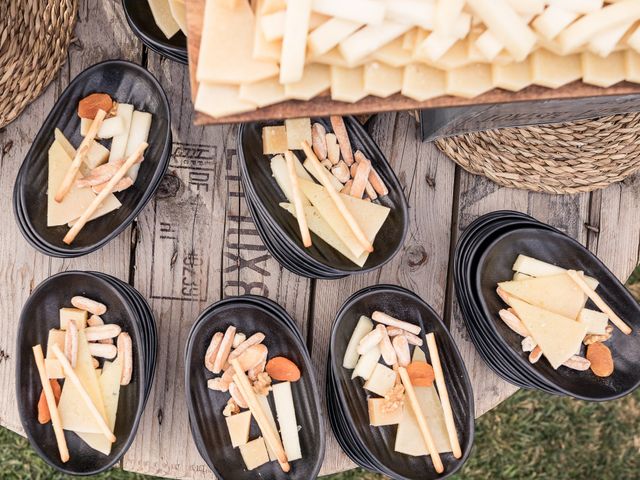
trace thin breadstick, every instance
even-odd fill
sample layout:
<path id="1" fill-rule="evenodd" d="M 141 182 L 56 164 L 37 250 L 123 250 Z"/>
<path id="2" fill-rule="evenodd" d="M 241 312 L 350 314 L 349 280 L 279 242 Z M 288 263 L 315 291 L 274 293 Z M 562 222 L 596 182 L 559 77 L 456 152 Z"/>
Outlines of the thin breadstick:
<path id="1" fill-rule="evenodd" d="M 115 187 L 133 165 L 137 163 L 142 154 L 148 145 L 146 142 L 143 142 L 126 161 L 109 181 L 106 186 L 94 199 L 70 230 L 68 231 L 63 240 L 66 245 L 71 244 L 81 230 L 104 201 L 113 191 Z"/>
<path id="2" fill-rule="evenodd" d="M 265 335 L 260 332 L 254 334 L 245 340 L 234 349 L 230 354 L 228 358 L 230 362 L 233 358 L 237 358 L 245 351 L 250 347 L 254 345 L 262 343 L 265 339 Z"/>
<path id="3" fill-rule="evenodd" d="M 220 344 L 218 351 L 214 360 L 212 373 L 216 374 L 220 373 L 227 362 L 232 347 L 234 336 L 235 338 L 236 328 L 233 326 L 229 326 L 226 330 Z"/>
<path id="4" fill-rule="evenodd" d="M 312 246 L 312 242 L 309 230 L 302 200 L 302 196 L 299 185 L 298 178 L 295 167 L 295 161 L 293 153 L 290 151 L 285 151 L 285 157 L 288 169 L 291 188 L 292 199 L 294 206 L 297 220 L 304 247 L 308 248 Z"/>
<path id="5" fill-rule="evenodd" d="M 57 203 L 62 202 L 72 187 L 81 166 L 107 114 L 103 109 L 99 109 L 86 135 L 78 148 L 70 166 L 54 198 Z"/>
<path id="6" fill-rule="evenodd" d="M 444 467 L 441 459 L 428 426 L 424 413 L 420 407 L 419 403 L 409 376 L 405 367 L 399 367 L 398 371 L 401 380 L 405 388 L 406 393 L 409 398 L 409 402 L 417 421 L 420 431 L 431 457 L 432 462 L 437 473 L 441 473 L 444 472 Z"/>
<path id="7" fill-rule="evenodd" d="M 339 194 L 335 190 L 330 182 L 325 169 L 323 168 L 307 142 L 303 140 L 302 147 L 309 160 L 314 166 L 319 179 L 338 209 L 353 232 L 356 238 L 363 248 L 369 253 L 373 252 L 373 247 L 351 213 L 347 208 Z"/>
<path id="8" fill-rule="evenodd" d="M 93 300 L 83 296 L 74 296 L 71 300 L 71 304 L 75 307 L 79 309 L 87 311 L 92 314 L 97 315 L 102 315 L 106 313 L 107 309 L 105 305 L 100 302 Z"/>
<path id="9" fill-rule="evenodd" d="M 398 359 L 394 348 L 388 334 L 385 326 L 379 323 L 376 328 L 378 330 L 382 333 L 382 339 L 380 343 L 380 348 L 383 359 L 386 364 L 391 366 L 397 363 Z"/>
<path id="10" fill-rule="evenodd" d="M 624 334 L 629 335 L 632 333 L 632 329 L 610 308 L 597 292 L 594 291 L 575 270 L 568 270 L 567 273 L 581 289 L 594 303 L 602 312 L 608 315 L 612 323 L 621 330 Z"/>
<path id="11" fill-rule="evenodd" d="M 353 153 L 348 134 L 343 118 L 340 116 L 331 116 L 330 121 L 339 145 L 341 154 L 343 159 L 348 166 L 352 165 L 354 161 Z"/>
<path id="12" fill-rule="evenodd" d="M 115 435 L 111 432 L 102 415 L 94 404 L 85 388 L 58 345 L 53 344 L 51 348 L 53 352 L 59 361 L 64 371 L 67 381 L 71 381 L 76 388 L 82 400 L 85 404 L 100 429 L 107 439 L 112 443 L 116 441 Z"/>
<path id="13" fill-rule="evenodd" d="M 46 374 L 44 362 L 44 357 L 41 345 L 37 345 L 33 347 L 33 352 L 36 364 L 42 385 L 45 397 L 50 414 L 53 427 L 60 456 L 62 462 L 65 463 L 69 460 L 69 453 L 58 409 L 56 403 L 54 394 L 49 380 Z"/>
<path id="14" fill-rule="evenodd" d="M 238 359 L 233 359 L 231 362 L 235 372 L 233 380 L 236 386 L 238 386 L 242 394 L 248 405 L 250 410 L 258 425 L 267 444 L 276 457 L 280 466 L 284 472 L 290 472 L 290 466 L 282 443 L 278 434 L 264 412 L 249 379 L 243 371 Z"/>
<path id="15" fill-rule="evenodd" d="M 426 335 L 426 339 L 432 366 L 434 371 L 437 388 L 443 408 L 446 426 L 453 454 L 456 459 L 461 458 L 462 454 L 454 419 L 443 371 L 439 356 L 438 349 L 434 333 L 430 333 Z"/>
<path id="16" fill-rule="evenodd" d="M 374 311 L 371 318 L 375 321 L 379 323 L 393 327 L 397 327 L 414 334 L 419 336 L 421 329 L 419 326 L 405 321 L 399 320 L 383 312 L 379 311 Z"/>
<path id="17" fill-rule="evenodd" d="M 384 196 L 388 195 L 389 191 L 384 182 L 379 175 L 373 166 L 371 166 L 368 179 L 370 184 L 379 196 Z M 362 152 L 358 150 L 355 152 L 354 157 L 356 162 L 359 163 L 366 158 Z"/>
<path id="18" fill-rule="evenodd" d="M 371 163 L 367 160 L 363 159 L 357 166 L 352 185 L 350 192 L 350 195 L 357 198 L 362 198 L 367 184 L 368 182 L 368 178 L 371 167 Z"/>

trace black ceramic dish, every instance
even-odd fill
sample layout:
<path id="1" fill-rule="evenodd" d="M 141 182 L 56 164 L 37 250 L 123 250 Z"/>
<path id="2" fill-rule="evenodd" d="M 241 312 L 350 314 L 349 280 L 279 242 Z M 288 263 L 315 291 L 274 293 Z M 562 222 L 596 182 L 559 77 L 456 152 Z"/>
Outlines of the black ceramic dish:
<path id="1" fill-rule="evenodd" d="M 185 35 L 179 30 L 171 39 L 167 39 L 155 22 L 147 0 L 122 0 L 123 9 L 128 23 L 131 29 L 138 38 L 147 46 L 156 52 L 170 59 L 187 65 L 188 58 L 187 53 L 187 40 Z"/>
<path id="2" fill-rule="evenodd" d="M 260 305 L 253 300 L 245 301 L 243 296 L 223 300 L 206 309 L 196 321 L 190 333 L 185 354 L 185 385 L 191 429 L 199 452 L 217 477 L 225 479 L 254 479 L 257 475 L 275 479 L 308 479 L 317 477 L 324 455 L 324 424 L 321 418 L 317 385 L 310 358 L 300 336 L 293 329 L 294 322 L 290 319 L 285 323 L 280 318 L 288 316 L 284 310 L 266 299 Z M 281 470 L 277 462 L 270 462 L 253 471 L 247 471 L 239 451 L 231 446 L 222 411 L 228 399 L 228 394 L 212 391 L 207 388 L 207 380 L 213 376 L 203 366 L 204 355 L 213 334 L 217 331 L 223 331 L 231 324 L 248 335 L 259 331 L 267 333 L 265 344 L 269 349 L 270 357 L 284 355 L 298 365 L 302 373 L 301 379 L 292 385 L 297 422 L 301 426 L 300 439 L 303 458 L 292 462 L 290 471 L 287 475 Z M 259 430 L 254 421 L 251 428 L 250 439 L 259 437 Z M 264 303 L 271 303 L 270 309 L 264 307 Z M 273 310 L 280 310 L 280 315 L 274 315 Z"/>
<path id="3" fill-rule="evenodd" d="M 377 145 L 359 123 L 352 117 L 344 117 L 353 150 L 359 149 L 369 158 L 389 189 L 389 195 L 380 198 L 379 203 L 392 209 L 389 214 L 374 243 L 374 251 L 369 257 L 363 268 L 358 267 L 312 233 L 313 246 L 307 249 L 302 246 L 296 219 L 278 205 L 286 200 L 272 175 L 268 159 L 262 152 L 262 126 L 279 124 L 283 122 L 267 122 L 244 124 L 240 127 L 238 139 L 238 150 L 241 171 L 246 187 L 246 194 L 261 207 L 258 212 L 267 214 L 263 221 L 272 226 L 278 237 L 291 245 L 296 257 L 303 257 L 320 265 L 336 275 L 340 275 L 366 272 L 380 267 L 390 260 L 402 248 L 408 225 L 408 207 L 402 188 L 391 167 Z M 321 122 L 328 130 L 332 131 L 329 120 L 325 118 L 313 118 L 311 122 Z"/>
<path id="4" fill-rule="evenodd" d="M 50 465 L 63 473 L 75 475 L 93 475 L 107 470 L 119 461 L 133 441 L 144 407 L 145 383 L 143 369 L 139 367 L 144 364 L 140 332 L 135 322 L 130 320 L 136 316 L 134 310 L 123 295 L 103 279 L 91 272 L 67 271 L 48 278 L 35 289 L 25 304 L 21 314 L 16 349 L 16 395 L 21 422 L 33 449 Z M 116 322 L 133 337 L 134 369 L 131 383 L 121 389 L 116 423 L 114 431 L 117 438 L 110 455 L 106 456 L 89 448 L 75 433 L 65 432 L 71 459 L 65 465 L 60 461 L 57 445 L 51 424 L 40 425 L 37 420 L 37 404 L 42 388 L 32 351 L 32 346 L 40 344 L 46 347 L 49 329 L 59 327 L 59 309 L 63 306 L 69 306 L 71 297 L 79 294 L 98 299 L 107 305 L 108 310 L 104 318 L 107 323 Z"/>
<path id="5" fill-rule="evenodd" d="M 17 205 L 22 205 L 25 230 L 19 220 L 19 225 L 25 237 L 32 237 L 32 246 L 45 245 L 47 249 L 40 249 L 47 255 L 62 257 L 76 257 L 90 253 L 100 248 L 121 233 L 140 212 L 152 197 L 167 169 L 171 147 L 170 113 L 167 98 L 159 83 L 151 74 L 141 67 L 126 61 L 115 60 L 101 63 L 90 67 L 75 78 L 59 98 L 37 135 L 20 169 L 13 194 L 20 196 Z M 59 127 L 75 146 L 81 142 L 79 130 L 80 120 L 76 113 L 78 101 L 85 96 L 95 92 L 109 93 L 118 101 L 134 104 L 136 109 L 152 113 L 153 117 L 148 141 L 149 145 L 136 182 L 134 186 L 116 195 L 123 205 L 118 210 L 88 223 L 70 247 L 61 241 L 68 230 L 65 226 L 48 228 L 46 224 L 47 200 L 48 149 L 53 141 L 53 130 Z"/>
<path id="6" fill-rule="evenodd" d="M 398 479 L 426 479 L 445 478 L 459 470 L 470 454 L 474 436 L 474 400 L 470 382 L 460 354 L 447 329 L 434 311 L 423 301 L 410 291 L 390 284 L 364 288 L 348 299 L 338 312 L 331 334 L 329 361 L 335 382 L 338 403 L 359 444 L 375 461 L 384 473 Z M 361 381 L 351 380 L 351 371 L 342 367 L 342 361 L 347 344 L 358 320 L 361 315 L 369 315 L 377 309 L 395 317 L 420 325 L 424 333 L 435 332 L 457 429 L 463 454 L 462 459 L 456 459 L 449 453 L 441 455 L 446 471 L 440 475 L 436 473 L 428 456 L 414 457 L 394 453 L 395 427 L 370 427 L 366 408 L 367 396 Z"/>
<path id="7" fill-rule="evenodd" d="M 611 400 L 628 394 L 640 386 L 640 372 L 637 367 L 640 363 L 640 352 L 638 334 L 640 327 L 640 306 L 627 290 L 600 260 L 575 240 L 559 232 L 536 229 L 521 229 L 505 234 L 494 240 L 480 259 L 476 276 L 476 287 L 479 294 L 480 308 L 494 330 L 497 340 L 504 343 L 518 362 L 531 372 L 534 377 L 551 383 L 561 392 L 579 399 L 595 401 Z M 614 357 L 615 371 L 609 378 L 599 378 L 590 371 L 577 372 L 562 367 L 555 371 L 546 360 L 531 365 L 519 350 L 517 335 L 500 322 L 495 321 L 497 313 L 504 305 L 495 292 L 495 284 L 508 277 L 513 260 L 521 253 L 551 263 L 583 271 L 600 282 L 598 292 L 605 302 L 635 330 L 631 335 L 625 335 L 616 328 L 611 339 L 607 343 Z"/>

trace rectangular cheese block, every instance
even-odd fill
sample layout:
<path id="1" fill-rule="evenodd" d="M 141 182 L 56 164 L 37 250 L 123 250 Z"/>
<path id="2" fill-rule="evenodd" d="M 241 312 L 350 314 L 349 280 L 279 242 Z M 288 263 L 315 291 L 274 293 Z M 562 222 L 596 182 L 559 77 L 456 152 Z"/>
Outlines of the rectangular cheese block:
<path id="1" fill-rule="evenodd" d="M 373 330 L 373 323 L 370 318 L 362 315 L 359 319 L 348 343 L 343 360 L 343 368 L 352 369 L 356 366 L 359 356 L 357 352 L 357 348 L 360 341 L 363 337 Z"/>
<path id="2" fill-rule="evenodd" d="M 298 427 L 291 386 L 291 382 L 282 382 L 272 386 L 272 390 L 276 411 L 278 423 L 280 427 L 280 431 L 285 452 L 289 461 L 293 461 L 302 458 L 301 450 L 298 431 Z"/>
<path id="3" fill-rule="evenodd" d="M 124 122 L 122 118 L 114 115 L 114 117 L 106 118 L 103 122 L 96 136 L 97 139 L 109 139 L 124 132 Z M 88 132 L 93 120 L 84 118 L 81 118 L 81 134 L 84 138 Z"/>
<path id="4" fill-rule="evenodd" d="M 52 346 L 57 345 L 63 352 L 65 347 L 65 338 L 66 332 L 62 330 L 54 329 L 49 330 L 47 345 L 46 354 L 46 359 L 56 359 L 56 357 L 52 351 Z"/>
<path id="5" fill-rule="evenodd" d="M 117 116 L 123 119 L 124 129 L 122 133 L 113 137 L 108 160 L 112 162 L 121 160 L 125 158 L 134 109 L 134 105 L 130 104 L 119 103 L 117 109 Z"/>
<path id="6" fill-rule="evenodd" d="M 269 462 L 269 457 L 263 437 L 259 437 L 239 447 L 241 455 L 246 466 L 247 470 L 253 470 L 268 462 Z"/>
<path id="7" fill-rule="evenodd" d="M 447 71 L 446 78 L 446 93 L 452 95 L 468 98 L 472 98 L 493 89 L 493 79 L 491 66 L 488 64 L 479 64 L 473 64 Z"/>
<path id="8" fill-rule="evenodd" d="M 381 356 L 381 352 L 379 346 L 377 345 L 360 357 L 352 373 L 351 379 L 359 377 L 366 381 L 370 378 Z"/>
<path id="9" fill-rule="evenodd" d="M 364 385 L 364 389 L 365 389 L 382 397 L 384 397 L 395 384 L 397 377 L 396 371 L 380 363 L 377 363 L 371 375 Z"/>
<path id="10" fill-rule="evenodd" d="M 364 68 L 364 88 L 366 93 L 380 97 L 385 98 L 397 93 L 402 89 L 404 72 L 404 68 L 398 67 L 392 67 L 380 62 L 373 62 L 368 64 Z"/>
<path id="11" fill-rule="evenodd" d="M 274 77 L 260 81 L 241 85 L 239 91 L 239 99 L 256 105 L 259 107 L 263 107 L 281 102 L 287 99 L 284 86 L 279 81 L 277 77 Z"/>
<path id="12" fill-rule="evenodd" d="M 278 154 L 286 152 L 288 149 L 286 128 L 283 124 L 282 126 L 271 126 L 263 127 L 262 132 L 263 154 Z"/>
<path id="13" fill-rule="evenodd" d="M 88 316 L 88 312 L 80 309 L 68 307 L 62 307 L 59 311 L 60 330 L 66 330 L 69 320 L 75 321 L 76 327 L 79 329 L 83 329 L 86 327 Z"/>
<path id="14" fill-rule="evenodd" d="M 384 408 L 385 400 L 384 398 L 368 398 L 369 421 L 371 426 L 384 426 L 399 424 L 403 416 L 403 406 L 399 406 L 392 410 L 388 411 Z"/>
<path id="15" fill-rule="evenodd" d="M 235 85 L 229 85 L 201 82 L 199 85 L 194 106 L 195 110 L 209 115 L 213 117 L 220 117 L 255 110 L 257 106 L 253 102 L 244 101 L 239 98 L 239 87 Z"/>
<path id="16" fill-rule="evenodd" d="M 511 91 L 518 91 L 529 86 L 533 83 L 529 61 L 527 60 L 521 62 L 516 62 L 503 65 L 499 64 L 492 64 L 492 77 L 494 86 L 500 88 Z"/>
<path id="17" fill-rule="evenodd" d="M 584 308 L 580 313 L 577 320 L 586 326 L 588 334 L 602 335 L 606 334 L 606 330 L 609 320 L 608 316 L 602 312 Z"/>
<path id="18" fill-rule="evenodd" d="M 585 52 L 581 54 L 583 75 L 582 78 L 583 82 L 589 84 L 605 88 L 609 87 L 624 80 L 626 76 L 625 61 L 625 53 L 620 51 L 611 53 L 605 58 L 590 52 Z"/>
<path id="19" fill-rule="evenodd" d="M 45 367 L 47 378 L 52 379 L 61 379 L 65 378 L 65 374 L 59 361 L 55 359 L 49 358 L 45 358 Z"/>
<path id="20" fill-rule="evenodd" d="M 291 183 L 285 158 L 281 155 L 276 155 L 271 160 L 271 170 L 274 177 L 280 188 L 289 202 L 293 202 L 293 197 L 291 191 Z M 294 156 L 294 163 L 296 171 L 298 177 L 307 179 L 308 180 L 312 180 L 304 168 L 295 155 Z M 303 195 L 301 198 L 303 205 L 310 205 L 309 200 Z"/>
<path id="21" fill-rule="evenodd" d="M 306 55 L 306 42 L 309 26 L 311 12 L 312 0 L 295 0 L 287 3 L 285 22 L 285 29 L 280 60 L 280 82 L 283 84 L 300 81 L 302 79 Z"/>
<path id="22" fill-rule="evenodd" d="M 266 2 L 263 0 L 258 0 L 256 10 L 256 27 L 254 30 L 253 57 L 255 60 L 274 61 L 279 61 L 282 47 L 282 43 L 281 39 L 269 40 L 265 37 L 264 33 L 261 27 L 261 20 L 263 16 L 263 6 Z"/>
<path id="23" fill-rule="evenodd" d="M 539 49 L 531 54 L 530 59 L 532 78 L 534 84 L 550 88 L 557 88 L 580 79 L 582 75 L 582 69 L 581 58 L 578 54 L 559 56 L 545 49 Z"/>
<path id="24" fill-rule="evenodd" d="M 414 63 L 405 67 L 403 82 L 401 93 L 405 96 L 417 101 L 423 101 L 441 96 L 445 94 L 446 86 L 446 75 L 444 71 L 434 68 L 422 63 Z"/>
<path id="25" fill-rule="evenodd" d="M 302 100 L 309 100 L 328 90 L 331 85 L 331 74 L 330 67 L 326 65 L 315 63 L 305 65 L 302 78 L 299 82 L 288 83 L 284 85 L 286 98 Z"/>
<path id="26" fill-rule="evenodd" d="M 604 31 L 600 32 L 591 39 L 588 44 L 589 51 L 603 57 L 609 56 L 616 48 L 622 40 L 625 34 L 631 27 L 634 23 L 634 21 L 630 21 Z"/>
<path id="27" fill-rule="evenodd" d="M 627 50 L 625 53 L 625 79 L 631 82 L 640 83 L 640 53 L 632 50 Z"/>
<path id="28" fill-rule="evenodd" d="M 134 111 L 132 115 L 129 132 L 124 156 L 127 158 L 134 153 L 137 148 L 144 142 L 147 143 L 152 121 L 152 114 L 147 112 L 138 111 Z M 126 174 L 135 182 L 137 178 L 138 173 L 141 163 L 137 163 L 132 166 Z"/>
<path id="29" fill-rule="evenodd" d="M 245 410 L 245 411 L 225 418 L 226 423 L 231 441 L 232 447 L 238 447 L 247 443 L 249 438 L 249 434 L 252 415 L 249 410 Z"/>
<path id="30" fill-rule="evenodd" d="M 333 100 L 354 103 L 364 98 L 367 94 L 364 88 L 364 71 L 363 67 L 349 68 L 335 66 L 331 66 L 331 96 Z"/>
<path id="31" fill-rule="evenodd" d="M 587 332 L 587 327 L 581 322 L 548 311 L 512 297 L 509 304 L 523 323 L 553 368 L 557 369 L 580 349 L 582 341 Z"/>
<path id="32" fill-rule="evenodd" d="M 529 276 L 537 277 L 557 275 L 566 272 L 566 269 L 534 258 L 526 255 L 520 254 L 516 259 L 512 267 L 512 270 Z M 585 281 L 594 291 L 598 286 L 598 281 L 588 276 L 584 276 Z"/>
<path id="33" fill-rule="evenodd" d="M 289 150 L 302 150 L 302 142 L 305 141 L 310 145 L 312 144 L 311 131 L 311 125 L 310 118 L 306 117 L 307 118 L 287 119 L 285 121 L 285 125 L 287 137 L 287 142 Z"/>

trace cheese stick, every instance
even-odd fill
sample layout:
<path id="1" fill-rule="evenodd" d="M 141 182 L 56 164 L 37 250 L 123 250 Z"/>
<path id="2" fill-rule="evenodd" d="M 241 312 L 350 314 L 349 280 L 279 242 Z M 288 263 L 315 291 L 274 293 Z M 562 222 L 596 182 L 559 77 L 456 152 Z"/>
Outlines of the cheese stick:
<path id="1" fill-rule="evenodd" d="M 285 30 L 282 47 L 280 61 L 280 83 L 284 84 L 297 82 L 301 80 L 303 75 L 305 62 L 306 48 L 306 43 L 309 27 L 312 0 L 297 0 L 287 3 L 285 22 Z"/>
<path id="2" fill-rule="evenodd" d="M 107 197 L 113 190 L 118 183 L 127 173 L 132 166 L 138 162 L 142 155 L 148 144 L 144 141 L 126 161 L 109 181 L 106 186 L 95 198 L 71 229 L 68 231 L 63 240 L 68 245 L 70 245 L 95 212 Z"/>
<path id="3" fill-rule="evenodd" d="M 304 247 L 308 248 L 312 246 L 312 242 L 304 210 L 304 206 L 302 200 L 302 194 L 299 187 L 298 177 L 296 171 L 294 155 L 291 151 L 286 151 L 285 156 L 287 164 L 291 188 L 292 200 L 296 213 L 296 217 L 298 224 Z"/>
<path id="4" fill-rule="evenodd" d="M 430 333 L 426 335 L 426 339 L 432 366 L 434 371 L 437 388 L 443 408 L 446 426 L 453 455 L 457 459 L 461 458 L 462 454 L 449 397 L 440 360 L 434 333 Z"/>
<path id="5" fill-rule="evenodd" d="M 61 420 L 51 385 L 46 373 L 44 357 L 41 345 L 35 345 L 33 349 L 34 356 L 40 379 L 42 384 L 45 397 L 50 414 L 51 419 L 61 460 L 65 464 L 70 458 Z"/>
<path id="6" fill-rule="evenodd" d="M 115 435 L 111 432 L 102 415 L 96 407 L 81 381 L 61 350 L 57 344 L 53 344 L 51 348 L 61 365 L 65 374 L 66 380 L 72 382 L 78 391 L 83 402 L 84 402 L 98 426 L 107 439 L 112 443 L 116 441 Z"/>
<path id="7" fill-rule="evenodd" d="M 397 327 L 414 334 L 415 335 L 419 335 L 422 329 L 417 325 L 394 318 L 381 311 L 375 311 L 371 317 L 376 322 L 393 327 Z"/>
<path id="8" fill-rule="evenodd" d="M 441 32 L 443 34 L 448 34 L 451 30 L 455 22 L 462 11 L 466 0 L 438 0 L 435 13 L 435 31 Z"/>
<path id="9" fill-rule="evenodd" d="M 313 56 L 318 56 L 326 53 L 339 44 L 343 40 L 348 37 L 361 27 L 361 23 L 355 22 L 333 17 L 310 33 L 307 40 L 309 51 Z"/>
<path id="10" fill-rule="evenodd" d="M 315 155 L 307 141 L 302 141 L 302 147 L 308 159 L 314 167 L 318 175 L 318 179 L 324 187 L 349 226 L 353 232 L 356 238 L 363 248 L 369 253 L 373 252 L 373 247 L 351 213 L 347 208 L 343 200 L 338 193 L 333 187 L 328 177 L 328 174 Z"/>
<path id="11" fill-rule="evenodd" d="M 332 17 L 339 18 L 365 24 L 379 24 L 383 22 L 385 15 L 385 6 L 383 2 L 372 0 L 349 0 L 345 2 L 344 0 L 313 0 L 313 11 Z"/>
<path id="12" fill-rule="evenodd" d="M 72 187 L 81 166 L 92 145 L 95 138 L 106 116 L 106 111 L 99 109 L 86 135 L 78 148 L 71 164 L 54 198 L 56 202 L 62 202 Z"/>

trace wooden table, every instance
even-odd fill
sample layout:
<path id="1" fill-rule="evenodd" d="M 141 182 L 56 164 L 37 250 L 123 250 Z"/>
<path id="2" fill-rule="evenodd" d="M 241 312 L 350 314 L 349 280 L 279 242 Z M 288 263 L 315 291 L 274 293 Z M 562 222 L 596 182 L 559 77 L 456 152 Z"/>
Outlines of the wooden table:
<path id="1" fill-rule="evenodd" d="M 498 404 L 517 389 L 494 376 L 477 355 L 463 325 L 452 288 L 449 260 L 459 233 L 479 215 L 498 209 L 508 208 L 526 212 L 565 231 L 593 250 L 622 279 L 626 279 L 638 262 L 640 239 L 640 176 L 599 192 L 572 196 L 550 196 L 506 189 L 460 170 L 433 146 L 418 141 L 418 126 L 408 114 L 381 114 L 372 121 L 371 132 L 392 164 L 409 198 L 411 223 L 403 250 L 379 271 L 336 281 L 312 281 L 295 276 L 282 268 L 266 253 L 246 208 L 238 174 L 235 126 L 193 127 L 187 68 L 146 51 L 128 28 L 118 0 L 88 0 L 81 3 L 75 41 L 58 79 L 14 122 L 0 132 L 0 225 L 0 286 L 0 424 L 22 434 L 15 399 L 15 341 L 20 310 L 31 290 L 45 278 L 64 269 L 101 270 L 130 282 L 149 300 L 159 327 L 158 364 L 154 387 L 135 441 L 122 463 L 126 470 L 177 478 L 210 478 L 210 473 L 191 441 L 185 406 L 182 357 L 186 336 L 196 316 L 207 305 L 225 296 L 249 293 L 266 295 L 281 304 L 297 321 L 306 336 L 320 382 L 324 382 L 328 337 L 335 312 L 349 295 L 364 286 L 384 282 L 402 285 L 416 292 L 443 315 L 459 345 L 473 382 L 478 417 Z M 169 172 L 155 197 L 132 226 L 99 252 L 74 260 L 52 259 L 35 252 L 20 235 L 10 209 L 14 178 L 34 136 L 63 88 L 83 69 L 104 59 L 122 58 L 143 64 L 161 82 L 171 101 L 174 144 Z M 353 467 L 329 433 L 322 475 Z"/>

